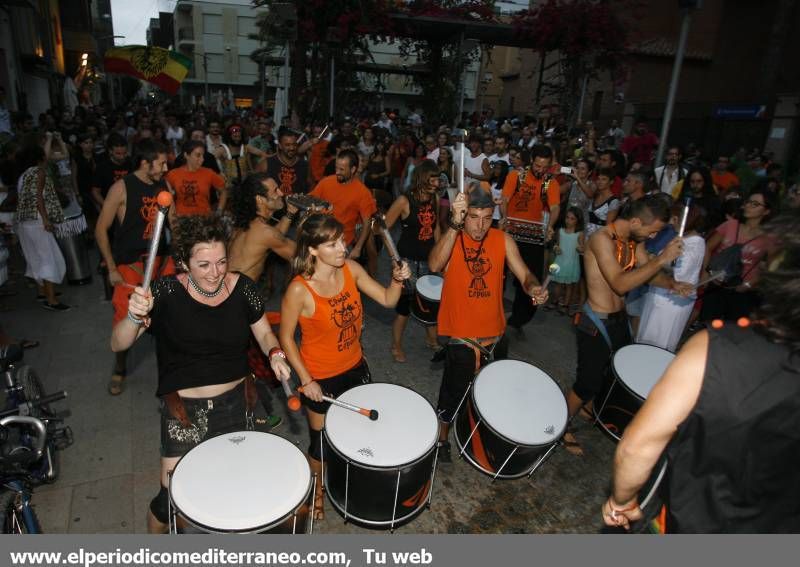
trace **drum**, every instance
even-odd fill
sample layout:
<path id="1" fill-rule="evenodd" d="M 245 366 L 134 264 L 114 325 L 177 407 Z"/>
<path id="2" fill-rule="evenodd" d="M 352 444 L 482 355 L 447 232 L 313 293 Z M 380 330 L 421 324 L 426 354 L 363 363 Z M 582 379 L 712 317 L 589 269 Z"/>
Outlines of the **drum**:
<path id="1" fill-rule="evenodd" d="M 68 206 L 64 208 L 65 220 L 54 227 L 54 233 L 59 247 L 64 257 L 66 268 L 66 279 L 70 285 L 83 285 L 91 282 L 91 271 L 88 250 L 85 238 L 85 233 L 88 228 L 87 222 L 81 208 L 76 199 L 72 197 Z"/>
<path id="2" fill-rule="evenodd" d="M 568 411 L 565 397 L 556 382 L 541 370 L 526 362 L 514 360 L 500 360 L 489 364 L 479 371 L 456 412 L 454 435 L 461 455 L 476 468 L 494 478 L 512 479 L 532 474 L 553 451 L 566 429 Z"/>
<path id="3" fill-rule="evenodd" d="M 355 412 L 332 405 L 326 414 L 323 438 L 323 463 L 326 491 L 332 504 L 344 517 L 345 521 L 352 520 L 368 526 L 393 528 L 412 519 L 430 502 L 437 454 L 438 422 L 434 409 L 426 399 L 412 390 L 398 385 L 383 383 L 373 383 L 352 388 L 340 396 L 340 400 L 359 406 L 377 410 L 380 416 L 375 422 Z"/>
<path id="4" fill-rule="evenodd" d="M 594 405 L 595 422 L 614 439 L 619 440 L 625 429 L 675 356 L 672 352 L 654 346 L 641 344 L 632 344 L 621 348 L 614 353 L 611 364 L 613 376 L 609 375 L 602 391 L 595 400 L 603 402 L 599 405 Z"/>
<path id="5" fill-rule="evenodd" d="M 415 296 L 411 303 L 410 308 L 411 315 L 422 324 L 428 326 L 436 325 L 443 284 L 443 278 L 436 275 L 426 275 L 421 277 L 416 281 L 415 292 Z"/>
<path id="6" fill-rule="evenodd" d="M 204 441 L 185 454 L 177 464 L 170 478 L 171 529 L 176 515 L 198 530 L 205 533 L 303 533 L 313 530 L 308 512 L 313 498 L 312 489 L 314 481 L 305 455 L 291 442 L 273 434 L 253 431 L 239 431 L 218 436 Z"/>
<path id="7" fill-rule="evenodd" d="M 511 217 L 506 218 L 505 230 L 512 238 L 516 242 L 544 245 L 544 224 L 541 222 L 537 222 Z"/>

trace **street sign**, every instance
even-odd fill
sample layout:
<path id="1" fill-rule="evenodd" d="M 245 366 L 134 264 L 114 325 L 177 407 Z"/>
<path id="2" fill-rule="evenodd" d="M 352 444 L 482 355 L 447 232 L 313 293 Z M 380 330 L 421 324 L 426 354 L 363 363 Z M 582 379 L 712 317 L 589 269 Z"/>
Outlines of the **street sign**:
<path id="1" fill-rule="evenodd" d="M 766 105 L 733 105 L 729 106 L 720 106 L 716 107 L 714 113 L 715 117 L 720 118 L 756 119 L 764 118 L 766 114 Z"/>

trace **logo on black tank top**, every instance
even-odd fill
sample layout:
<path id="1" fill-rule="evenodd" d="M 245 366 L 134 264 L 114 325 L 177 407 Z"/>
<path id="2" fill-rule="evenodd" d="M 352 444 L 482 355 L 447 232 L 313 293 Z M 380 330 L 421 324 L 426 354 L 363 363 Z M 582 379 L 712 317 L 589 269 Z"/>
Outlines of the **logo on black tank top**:
<path id="1" fill-rule="evenodd" d="M 151 239 L 153 234 L 154 224 L 158 210 L 157 197 L 142 196 L 142 205 L 140 208 L 140 214 L 145 223 L 145 228 L 142 235 L 142 239 L 147 240 Z"/>
<path id="2" fill-rule="evenodd" d="M 358 339 L 358 329 L 356 325 L 361 316 L 361 306 L 359 301 L 351 299 L 351 293 L 348 291 L 328 300 L 328 302 L 333 309 L 332 318 L 336 326 L 340 329 L 337 341 L 337 348 L 339 352 L 347 351 Z"/>
<path id="3" fill-rule="evenodd" d="M 436 218 L 432 206 L 429 204 L 419 208 L 417 217 L 420 227 L 418 235 L 418 241 L 426 241 L 432 239 L 434 236 L 434 230 Z"/>
<path id="4" fill-rule="evenodd" d="M 279 187 L 281 192 L 285 195 L 289 195 L 293 193 L 293 186 L 297 179 L 297 176 L 294 168 L 289 167 L 282 165 L 279 175 L 279 179 L 280 183 Z"/>

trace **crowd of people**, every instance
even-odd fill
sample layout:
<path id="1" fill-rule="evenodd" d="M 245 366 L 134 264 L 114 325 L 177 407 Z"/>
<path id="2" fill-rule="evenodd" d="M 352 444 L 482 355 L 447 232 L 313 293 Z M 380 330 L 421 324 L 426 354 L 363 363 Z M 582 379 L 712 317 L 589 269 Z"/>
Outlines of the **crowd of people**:
<path id="1" fill-rule="evenodd" d="M 150 530 L 162 532 L 168 522 L 167 474 L 181 455 L 209 436 L 246 427 L 252 376 L 287 380 L 293 368 L 302 384 L 311 440 L 308 452 L 313 471 L 319 472 L 320 429 L 329 404 L 322 399 L 371 380 L 360 342 L 364 296 L 395 312 L 390 354 L 398 365 L 407 362 L 402 340 L 414 300 L 414 282 L 434 273 L 443 277 L 438 318 L 427 322 L 426 344 L 445 362 L 437 408 L 440 421 L 440 461 L 450 461 L 449 428 L 472 377 L 487 363 L 507 356 L 508 340 L 526 340 L 525 327 L 541 308 L 573 318 L 577 343 L 577 379 L 567 394 L 569 416 L 592 417 L 592 404 L 602 387 L 611 353 L 634 341 L 676 352 L 693 332 L 709 327 L 687 344 L 686 358 L 704 359 L 724 321 L 771 329 L 761 282 L 781 265 L 795 271 L 779 233 L 767 227 L 782 210 L 798 211 L 798 185 L 787 185 L 783 169 L 763 153 L 743 149 L 709 159 L 694 146 L 667 148 L 664 164 L 653 168 L 659 141 L 640 120 L 628 136 L 614 121 L 602 132 L 589 122 L 568 129 L 562 121 L 470 116 L 456 129 L 428 124 L 413 109 L 402 119 L 399 110 L 323 124 L 303 124 L 288 118 L 279 126 L 257 109 L 223 114 L 158 105 L 132 106 L 120 113 L 80 107 L 73 113 L 54 110 L 34 119 L 23 113 L 14 117 L 12 133 L 3 137 L 0 174 L 7 195 L 0 209 L 13 218 L 13 237 L 5 240 L 11 254 L 21 250 L 27 277 L 38 284 L 42 308 L 68 312 L 57 291 L 65 275 L 65 260 L 55 239 L 66 209 L 80 207 L 113 293 L 112 346 L 116 356 L 108 391 L 113 396 L 125 391 L 127 349 L 147 330 L 156 337 L 162 418 L 162 488 L 150 505 Z M 171 242 L 162 241 L 154 259 L 156 278 L 150 289 L 141 288 L 161 190 L 171 191 Z M 387 287 L 377 281 L 382 241 L 370 227 L 377 212 L 399 236 L 399 255 Z M 618 482 L 603 514 L 608 523 L 625 525 L 638 514 L 632 490 L 637 479 Z M 276 288 L 283 294 L 280 315 L 265 315 L 263 295 Z M 679 386 L 679 377 L 666 380 L 645 413 L 658 416 L 658 402 Z M 285 288 L 275 281 L 277 256 L 293 277 Z M 562 439 L 570 452 L 581 456 L 583 449 L 570 428 Z M 776 348 L 791 359 L 796 337 Z M 646 425 L 637 419 L 632 430 L 646 443 Z M 696 391 L 681 408 L 685 419 L 698 399 Z M 504 306 L 505 286 L 514 287 L 510 310 Z M 660 443 L 682 420 L 658 431 Z M 635 461 L 634 441 L 619 446 Z M 314 514 L 321 517 L 324 503 L 319 489 Z M 774 343 L 779 332 L 758 334 Z M 697 367 L 697 391 L 705 374 Z"/>

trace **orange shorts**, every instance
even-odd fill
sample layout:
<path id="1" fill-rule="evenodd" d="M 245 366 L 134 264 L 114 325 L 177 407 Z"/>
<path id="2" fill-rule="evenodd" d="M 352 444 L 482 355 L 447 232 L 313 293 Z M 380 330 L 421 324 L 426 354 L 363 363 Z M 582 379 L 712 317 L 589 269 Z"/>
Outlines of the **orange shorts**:
<path id="1" fill-rule="evenodd" d="M 135 287 L 139 286 L 143 283 L 144 273 L 144 263 L 140 261 L 132 264 L 121 264 L 116 267 L 123 279 L 124 283 L 115 285 L 112 298 L 112 303 L 114 311 L 112 323 L 115 325 L 127 316 L 129 299 Z M 160 277 L 170 275 L 175 273 L 175 265 L 172 257 L 168 256 L 161 256 L 156 258 L 154 266 L 153 279 Z"/>

